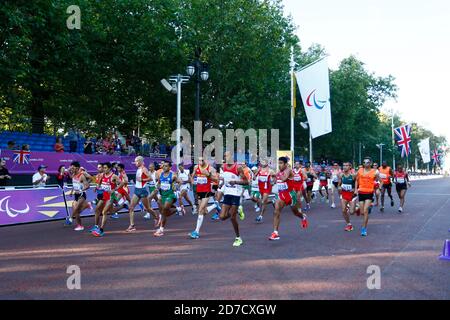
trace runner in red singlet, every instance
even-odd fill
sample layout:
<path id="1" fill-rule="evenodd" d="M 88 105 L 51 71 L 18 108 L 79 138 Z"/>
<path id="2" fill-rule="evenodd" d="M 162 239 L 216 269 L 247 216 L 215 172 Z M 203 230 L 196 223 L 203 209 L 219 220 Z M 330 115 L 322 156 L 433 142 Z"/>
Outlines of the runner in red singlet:
<path id="1" fill-rule="evenodd" d="M 267 160 L 261 160 L 261 167 L 257 175 L 259 190 L 261 195 L 260 206 L 261 210 L 260 215 L 256 218 L 256 222 L 262 222 L 264 216 L 267 209 L 267 204 L 270 203 L 269 198 L 272 193 L 272 189 L 273 181 L 275 177 L 275 173 L 269 166 Z"/>

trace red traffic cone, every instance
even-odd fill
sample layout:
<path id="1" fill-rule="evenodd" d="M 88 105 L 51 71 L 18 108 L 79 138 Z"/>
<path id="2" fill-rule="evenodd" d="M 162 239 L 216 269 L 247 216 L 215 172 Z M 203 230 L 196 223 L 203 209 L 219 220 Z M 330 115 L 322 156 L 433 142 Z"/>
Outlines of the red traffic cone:
<path id="1" fill-rule="evenodd" d="M 446 240 L 444 244 L 444 246 L 443 250 L 442 255 L 439 256 L 439 259 L 442 260 L 450 261 L 450 240 Z"/>

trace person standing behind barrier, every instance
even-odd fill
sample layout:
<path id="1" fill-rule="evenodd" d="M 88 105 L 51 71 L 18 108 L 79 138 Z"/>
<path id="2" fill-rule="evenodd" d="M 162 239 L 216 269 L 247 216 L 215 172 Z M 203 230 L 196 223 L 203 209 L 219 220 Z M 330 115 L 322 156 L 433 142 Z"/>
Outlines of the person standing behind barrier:
<path id="1" fill-rule="evenodd" d="M 9 174 L 9 172 L 7 168 L 6 167 L 6 160 L 2 158 L 0 158 L 0 186 L 7 186 L 9 182 L 12 178 Z"/>
<path id="2" fill-rule="evenodd" d="M 58 185 L 62 188 L 64 187 L 64 185 L 67 181 L 69 175 L 66 169 L 62 164 L 60 167 L 59 165 L 58 172 L 57 177 L 56 177 Z"/>
<path id="3" fill-rule="evenodd" d="M 43 165 L 41 165 L 38 167 L 38 171 L 34 174 L 32 178 L 32 182 L 34 187 L 45 187 L 46 183 L 50 180 L 50 177 L 46 174 L 46 170 L 47 166 Z"/>

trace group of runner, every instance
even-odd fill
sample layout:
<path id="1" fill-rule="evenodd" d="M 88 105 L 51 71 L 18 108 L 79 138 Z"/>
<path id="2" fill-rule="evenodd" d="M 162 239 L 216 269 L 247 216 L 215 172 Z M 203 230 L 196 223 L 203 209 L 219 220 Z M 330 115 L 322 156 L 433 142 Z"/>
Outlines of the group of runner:
<path id="1" fill-rule="evenodd" d="M 96 176 L 89 175 L 76 161 L 69 166 L 73 184 L 70 194 L 74 196 L 72 204 L 72 219 L 68 219 L 67 224 L 71 224 L 73 218 L 76 222 L 75 231 L 84 231 L 80 213 L 93 206 L 87 199 L 86 191 L 94 184 L 96 193 L 95 224 L 89 231 L 95 237 L 103 237 L 108 215 L 114 218 L 118 217 L 118 211 L 128 209 L 130 222 L 126 232 L 131 233 L 136 231 L 134 215 L 136 206 L 140 205 L 145 212 L 145 219 L 154 219 L 155 237 L 164 236 L 168 218 L 175 214 L 182 215 L 186 214 L 185 203 L 192 207 L 192 214 L 198 214 L 195 230 L 188 235 L 192 239 L 198 239 L 205 216 L 213 211 L 212 220 L 231 220 L 235 236 L 233 246 L 237 247 L 243 244 L 239 229 L 239 220 L 245 220 L 243 205 L 247 193 L 255 204 L 256 222 L 262 223 L 269 204 L 274 207 L 273 225 L 274 229 L 268 240 L 276 241 L 280 239 L 279 230 L 282 209 L 289 207 L 293 214 L 300 219 L 300 228 L 308 228 L 308 221 L 305 212 L 309 211 L 318 191 L 322 200 L 331 198 L 331 207 L 336 208 L 335 199 L 340 198 L 343 216 L 346 223 L 345 231 L 354 231 L 350 218 L 353 214 L 364 215 L 360 236 L 367 236 L 367 227 L 372 207 L 378 205 L 381 197 L 380 211 L 384 212 L 384 203 L 386 189 L 393 207 L 392 183 L 395 183 L 400 200 L 399 213 L 403 212 L 406 192 L 410 183 L 408 175 L 400 164 L 395 172 L 384 162 L 380 168 L 369 158 L 364 159 L 363 165 L 355 171 L 350 162 L 345 162 L 342 168 L 335 162 L 330 170 L 324 163 L 319 170 L 314 170 L 310 163 L 294 162 L 293 168 L 289 163 L 289 159 L 285 157 L 278 158 L 278 167 L 276 171 L 271 168 L 267 160 L 262 160 L 259 167 L 249 168 L 245 162 L 239 163 L 235 162 L 231 153 L 226 152 L 223 165 L 212 166 L 202 158 L 198 158 L 198 164 L 193 167 L 191 172 L 180 163 L 175 173 L 170 162 L 162 161 L 158 170 L 152 162 L 147 169 L 142 156 L 135 158 L 136 174 L 134 192 L 130 196 L 129 181 L 123 164 L 118 164 L 116 173 L 111 163 L 98 164 Z M 159 213 L 153 209 L 152 202 L 155 202 Z M 317 180 L 320 189 L 313 190 Z M 190 199 L 191 187 L 194 195 L 194 200 Z M 302 201 L 306 205 L 302 209 Z"/>

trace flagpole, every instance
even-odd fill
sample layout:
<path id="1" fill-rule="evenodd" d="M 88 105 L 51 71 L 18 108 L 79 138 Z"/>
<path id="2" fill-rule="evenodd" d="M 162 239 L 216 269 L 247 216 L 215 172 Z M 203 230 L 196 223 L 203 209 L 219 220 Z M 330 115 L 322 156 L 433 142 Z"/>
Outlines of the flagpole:
<path id="1" fill-rule="evenodd" d="M 291 150 L 294 156 L 295 144 L 294 139 L 294 135 L 295 137 L 294 130 L 295 111 L 294 104 L 294 98 L 295 100 L 294 92 L 295 88 L 294 87 L 294 69 L 295 65 L 294 56 L 294 48 L 292 45 L 291 50 L 291 66 L 290 64 L 291 70 Z"/>
<path id="2" fill-rule="evenodd" d="M 391 126 L 392 141 L 392 145 L 393 163 L 393 168 L 395 171 L 396 166 L 395 159 L 395 145 L 394 128 L 394 110 L 392 109 Z"/>

